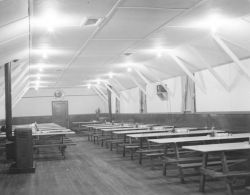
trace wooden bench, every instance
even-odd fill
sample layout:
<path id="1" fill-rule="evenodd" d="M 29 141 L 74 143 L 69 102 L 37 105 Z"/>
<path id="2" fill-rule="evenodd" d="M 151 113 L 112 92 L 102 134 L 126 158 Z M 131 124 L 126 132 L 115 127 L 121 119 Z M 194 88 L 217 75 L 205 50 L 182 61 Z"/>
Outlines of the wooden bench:
<path id="1" fill-rule="evenodd" d="M 109 144 L 110 146 L 110 148 L 111 152 L 113 148 L 113 144 L 114 146 L 115 144 L 118 151 L 118 144 L 120 144 L 124 143 L 124 139 L 108 139 L 107 138 L 106 143 L 107 148 Z"/>
<path id="2" fill-rule="evenodd" d="M 154 167 L 154 159 L 157 158 L 161 158 L 165 155 L 164 152 L 154 152 L 150 153 L 146 153 L 145 156 L 150 158 L 151 169 L 155 168 Z"/>
<path id="3" fill-rule="evenodd" d="M 63 142 L 63 143 L 58 142 L 58 140 L 49 140 L 47 141 L 43 140 L 34 144 L 33 147 L 36 151 L 38 153 L 39 153 L 39 149 L 44 148 L 51 148 L 58 147 L 58 148 L 61 153 L 63 158 L 65 159 L 65 151 L 68 145 L 69 146 L 73 146 L 77 144 L 75 143 L 70 139 L 69 138 L 65 138 Z"/>
<path id="4" fill-rule="evenodd" d="M 225 181 L 228 187 L 228 190 L 230 195 L 234 194 L 233 186 L 232 184 L 232 180 L 230 180 L 230 178 L 241 177 L 248 177 L 250 176 L 250 172 L 242 171 L 236 171 L 222 172 L 217 171 L 205 168 L 200 168 L 201 173 L 202 173 L 213 178 L 217 178 L 221 179 Z M 248 191 L 250 191 L 250 187 L 248 186 L 244 188 Z"/>
<path id="5" fill-rule="evenodd" d="M 184 169 L 195 168 L 201 168 L 202 164 L 201 160 L 200 162 L 192 162 L 188 163 L 186 162 L 184 163 L 178 162 L 177 166 L 178 166 L 180 174 L 180 179 L 183 184 L 184 182 L 184 175 L 183 171 Z M 222 161 L 218 160 L 213 159 L 213 160 L 208 162 L 207 165 L 208 166 L 221 166 L 221 162 Z M 245 161 L 245 159 L 235 159 L 233 160 L 229 160 L 227 161 L 230 166 L 230 164 L 241 163 Z M 211 160 L 210 158 L 209 160 Z"/>
<path id="6" fill-rule="evenodd" d="M 125 150 L 129 150 L 131 155 L 131 160 L 133 160 L 134 154 L 137 149 L 141 147 L 139 145 L 131 144 L 127 144 L 125 145 L 124 146 L 125 152 L 127 151 Z M 124 155 L 125 158 L 125 153 Z"/>

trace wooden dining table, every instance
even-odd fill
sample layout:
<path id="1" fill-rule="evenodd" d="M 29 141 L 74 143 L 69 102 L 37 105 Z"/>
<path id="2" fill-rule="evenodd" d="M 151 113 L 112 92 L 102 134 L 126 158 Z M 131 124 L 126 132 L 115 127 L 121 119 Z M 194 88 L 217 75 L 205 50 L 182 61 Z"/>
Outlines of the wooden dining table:
<path id="1" fill-rule="evenodd" d="M 225 132 L 222 130 L 193 130 L 195 131 L 178 132 L 180 133 L 172 132 L 161 132 L 149 133 L 131 134 L 127 134 L 127 136 L 130 140 L 131 143 L 133 138 L 134 139 L 139 140 L 139 147 L 141 150 L 143 146 L 143 142 L 146 138 L 146 141 L 148 138 L 152 138 L 175 137 L 187 137 L 192 136 L 205 135 L 218 132 Z M 139 164 L 141 164 L 142 160 L 142 155 L 140 152 L 139 157 Z"/>
<path id="2" fill-rule="evenodd" d="M 246 142 L 226 143 L 216 144 L 185 146 L 182 147 L 182 148 L 202 153 L 203 157 L 200 180 L 199 191 L 204 192 L 205 189 L 206 177 L 207 176 L 223 179 L 226 183 L 227 190 L 229 195 L 233 195 L 233 189 L 231 184 L 229 180 L 230 177 L 245 176 L 250 176 L 250 172 L 248 171 L 233 171 L 229 170 L 228 164 L 227 157 L 225 153 L 235 151 L 250 150 L 250 145 L 249 141 Z M 207 168 L 208 160 L 208 155 L 211 154 L 216 154 L 220 156 L 221 158 L 222 172 L 213 170 Z"/>

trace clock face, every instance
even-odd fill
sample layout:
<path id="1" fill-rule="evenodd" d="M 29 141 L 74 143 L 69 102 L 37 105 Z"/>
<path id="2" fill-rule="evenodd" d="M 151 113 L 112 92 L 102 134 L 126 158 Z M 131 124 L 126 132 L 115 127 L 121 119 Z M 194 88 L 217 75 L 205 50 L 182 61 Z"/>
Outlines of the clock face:
<path id="1" fill-rule="evenodd" d="M 54 96 L 57 98 L 59 98 L 63 96 L 63 92 L 61 90 L 57 90 L 54 92 Z"/>

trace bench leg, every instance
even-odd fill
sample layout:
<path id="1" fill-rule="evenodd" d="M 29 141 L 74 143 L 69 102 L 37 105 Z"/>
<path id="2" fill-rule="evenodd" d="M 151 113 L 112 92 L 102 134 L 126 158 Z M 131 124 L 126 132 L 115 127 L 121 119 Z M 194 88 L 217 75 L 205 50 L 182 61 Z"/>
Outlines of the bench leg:
<path id="1" fill-rule="evenodd" d="M 140 151 L 139 156 L 139 163 L 141 166 L 142 162 L 142 153 Z"/>
<path id="2" fill-rule="evenodd" d="M 151 167 L 152 171 L 154 168 L 154 159 L 151 155 L 150 159 Z"/>
<path id="3" fill-rule="evenodd" d="M 167 176 L 166 175 L 167 164 L 164 159 L 163 166 L 163 176 Z"/>
<path id="4" fill-rule="evenodd" d="M 180 166 L 179 168 L 180 180 L 181 183 L 185 183 L 183 170 Z"/>
<path id="5" fill-rule="evenodd" d="M 230 178 L 226 178 L 224 179 L 226 183 L 226 187 L 229 195 L 233 195 L 234 194 L 232 185 L 229 179 Z"/>
<path id="6" fill-rule="evenodd" d="M 126 152 L 125 145 L 123 147 L 123 157 L 127 156 L 126 155 Z"/>
<path id="7" fill-rule="evenodd" d="M 206 178 L 205 174 L 202 173 L 201 175 L 200 182 L 199 190 L 200 192 L 204 192 L 205 188 L 205 184 Z M 206 168 L 207 167 L 207 163 L 208 155 L 207 153 L 204 153 L 203 156 L 202 168 Z"/>

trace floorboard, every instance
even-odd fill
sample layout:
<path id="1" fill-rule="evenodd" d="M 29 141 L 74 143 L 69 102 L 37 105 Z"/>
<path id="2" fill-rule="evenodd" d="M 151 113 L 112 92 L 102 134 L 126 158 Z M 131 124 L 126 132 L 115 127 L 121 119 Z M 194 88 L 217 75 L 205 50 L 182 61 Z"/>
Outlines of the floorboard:
<path id="1" fill-rule="evenodd" d="M 35 174 L 24 174 L 14 175 L 6 174 L 3 170 L 0 174 L 0 195 L 59 195 L 101 195 L 202 195 L 198 191 L 198 177 L 188 179 L 186 184 L 180 184 L 179 179 L 173 176 L 165 177 L 161 175 L 161 169 L 153 170 L 146 164 L 140 166 L 137 160 L 131 161 L 129 157 L 123 158 L 121 154 L 116 153 L 89 142 L 85 137 L 76 137 L 72 138 L 77 142 L 77 145 L 66 149 L 66 159 L 62 160 L 58 153 L 53 153 L 47 158 L 40 158 L 38 155 L 36 162 L 36 170 Z M 226 195 L 225 185 L 221 182 L 209 182 L 206 186 L 206 195 Z M 244 190 L 240 190 L 235 194 L 246 195 L 250 193 Z M 4 169 L 3 165 L 0 169 Z"/>

